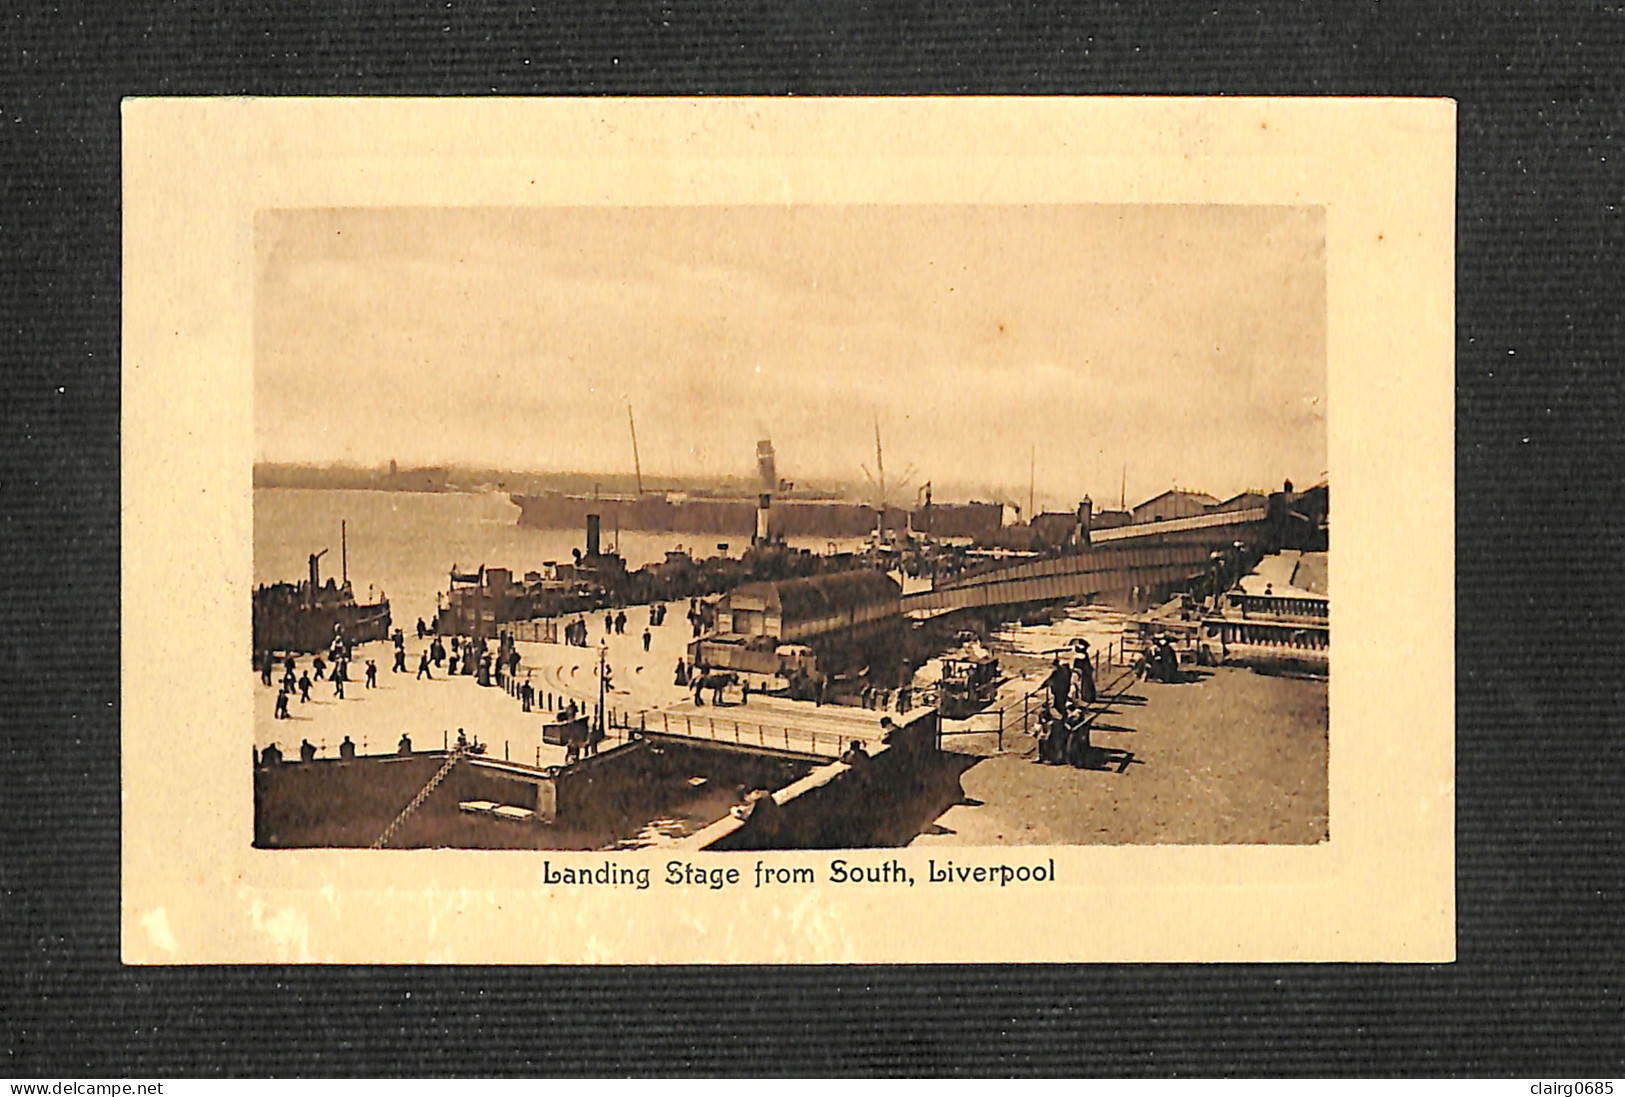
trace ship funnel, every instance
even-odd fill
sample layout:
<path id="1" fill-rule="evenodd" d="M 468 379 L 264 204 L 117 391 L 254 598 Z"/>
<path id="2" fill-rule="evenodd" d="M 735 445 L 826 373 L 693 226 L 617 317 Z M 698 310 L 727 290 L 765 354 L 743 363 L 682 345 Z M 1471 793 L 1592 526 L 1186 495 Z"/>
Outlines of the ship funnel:
<path id="1" fill-rule="evenodd" d="M 317 553 L 310 554 L 308 558 L 309 574 L 309 583 L 306 593 L 306 602 L 307 608 L 313 608 L 316 602 L 317 592 L 320 585 L 319 578 L 319 558 L 327 553 L 328 549 L 324 549 Z"/>
<path id="2" fill-rule="evenodd" d="M 600 555 L 601 518 L 599 514 L 591 513 L 586 515 L 586 556 L 591 557 L 596 557 Z"/>
<path id="3" fill-rule="evenodd" d="M 771 532 L 770 524 L 771 502 L 771 493 L 763 492 L 758 497 L 758 505 L 756 513 L 756 525 L 755 542 L 761 544 L 765 544 L 770 540 Z"/>

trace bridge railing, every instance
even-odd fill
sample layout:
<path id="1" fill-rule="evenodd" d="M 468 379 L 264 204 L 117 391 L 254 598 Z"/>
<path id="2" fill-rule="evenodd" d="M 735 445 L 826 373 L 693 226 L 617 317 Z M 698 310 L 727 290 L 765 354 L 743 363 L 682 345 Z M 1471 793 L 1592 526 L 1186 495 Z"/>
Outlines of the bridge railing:
<path id="1" fill-rule="evenodd" d="M 1003 750 L 1006 736 L 1035 735 L 1046 703 L 1047 687 L 1041 682 L 1018 697 L 995 708 L 988 709 L 969 718 L 981 725 L 939 731 L 939 737 L 978 734 L 997 734 L 998 750 Z M 1092 655 L 1091 662 L 1096 684 L 1096 701 L 1086 708 L 1093 709 L 1092 718 L 1126 691 L 1135 679 L 1138 659 L 1118 641 L 1114 641 Z"/>
<path id="2" fill-rule="evenodd" d="M 1323 621 L 1329 619 L 1329 597 L 1313 595 L 1272 595 L 1231 592 L 1226 596 L 1230 606 L 1246 617 L 1257 615 L 1263 617 L 1292 617 Z"/>
<path id="3" fill-rule="evenodd" d="M 627 735 L 654 733 L 720 743 L 776 749 L 837 759 L 856 740 L 868 748 L 867 740 L 851 735 L 790 726 L 763 721 L 687 713 L 674 713 L 664 710 L 644 710 L 636 712 L 610 711 L 608 726 Z"/>

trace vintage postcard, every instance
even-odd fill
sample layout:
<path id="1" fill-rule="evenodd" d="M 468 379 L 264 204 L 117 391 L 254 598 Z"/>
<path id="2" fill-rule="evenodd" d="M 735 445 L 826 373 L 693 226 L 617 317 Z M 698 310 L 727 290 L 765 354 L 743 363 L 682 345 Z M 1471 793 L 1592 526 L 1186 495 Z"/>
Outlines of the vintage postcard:
<path id="1" fill-rule="evenodd" d="M 1453 959 L 1453 421 L 1454 105 L 1440 100 L 133 100 L 125 103 L 123 953 L 127 963 L 320 962 L 626 963 L 1445 960 Z M 151 674 L 157 666 L 188 668 L 184 689 Z"/>

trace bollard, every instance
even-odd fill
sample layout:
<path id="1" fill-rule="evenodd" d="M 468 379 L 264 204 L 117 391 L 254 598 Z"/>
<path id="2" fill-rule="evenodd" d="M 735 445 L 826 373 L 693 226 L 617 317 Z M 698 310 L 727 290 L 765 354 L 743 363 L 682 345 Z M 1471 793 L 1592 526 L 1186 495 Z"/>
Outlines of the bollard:
<path id="1" fill-rule="evenodd" d="M 509 755 L 509 743 L 506 739 L 504 742 L 504 760 L 506 761 L 510 760 Z"/>

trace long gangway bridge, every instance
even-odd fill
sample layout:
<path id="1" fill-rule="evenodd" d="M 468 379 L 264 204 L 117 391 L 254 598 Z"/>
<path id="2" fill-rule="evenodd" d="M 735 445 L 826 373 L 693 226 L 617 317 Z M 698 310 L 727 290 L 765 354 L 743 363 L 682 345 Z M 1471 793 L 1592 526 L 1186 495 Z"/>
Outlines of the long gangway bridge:
<path id="1" fill-rule="evenodd" d="M 1113 528 L 1093 532 L 1089 549 L 1063 556 L 994 568 L 903 596 L 902 611 L 913 618 L 926 618 L 960 610 L 1129 592 L 1135 586 L 1148 589 L 1180 584 L 1207 571 L 1213 549 L 1240 541 L 1257 551 L 1267 527 L 1268 508 L 1258 507 Z"/>

